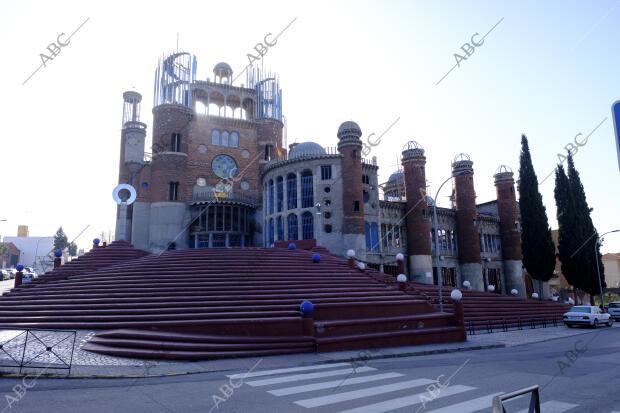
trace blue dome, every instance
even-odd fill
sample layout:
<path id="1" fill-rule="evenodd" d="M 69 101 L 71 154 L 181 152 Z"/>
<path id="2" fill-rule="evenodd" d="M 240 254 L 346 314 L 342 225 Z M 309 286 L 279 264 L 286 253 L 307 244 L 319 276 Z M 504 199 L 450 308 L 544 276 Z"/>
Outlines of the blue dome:
<path id="1" fill-rule="evenodd" d="M 403 182 L 404 180 L 404 176 L 403 172 L 399 171 L 390 175 L 389 180 L 388 178 L 388 183 L 392 183 Z"/>
<path id="2" fill-rule="evenodd" d="M 304 142 L 294 146 L 289 153 L 289 159 L 295 158 L 307 155 L 325 155 L 326 153 L 325 149 L 320 145 L 314 142 Z"/>

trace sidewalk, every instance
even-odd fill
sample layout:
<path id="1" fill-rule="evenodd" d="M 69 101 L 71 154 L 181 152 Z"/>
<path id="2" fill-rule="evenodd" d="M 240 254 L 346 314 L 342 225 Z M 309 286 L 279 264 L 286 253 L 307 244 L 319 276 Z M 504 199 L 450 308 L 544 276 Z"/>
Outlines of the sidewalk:
<path id="1" fill-rule="evenodd" d="M 79 378 L 127 378 L 156 377 L 204 373 L 220 371 L 247 369 L 261 362 L 261 368 L 269 368 L 374 359 L 418 356 L 516 346 L 583 334 L 591 333 L 595 330 L 583 328 L 568 328 L 562 325 L 556 327 L 516 330 L 506 332 L 480 333 L 468 336 L 467 342 L 434 344 L 430 345 L 397 347 L 377 349 L 330 352 L 326 353 L 306 353 L 290 355 L 197 361 L 175 361 L 134 359 L 106 356 L 81 350 L 82 346 L 94 332 L 79 329 L 76 339 L 71 371 L 69 377 L 66 370 L 53 370 L 43 376 Z M 19 373 L 19 368 L 0 366 L 0 371 L 4 377 L 15 377 Z M 41 369 L 23 368 L 22 374 L 39 374 Z M 12 336 L 6 330 L 0 337 L 1 344 Z M 5 354 L 0 354 L 0 364 L 6 364 L 8 359 Z M 611 328 L 620 328 L 619 324 Z M 29 356 L 27 352 L 25 359 Z"/>

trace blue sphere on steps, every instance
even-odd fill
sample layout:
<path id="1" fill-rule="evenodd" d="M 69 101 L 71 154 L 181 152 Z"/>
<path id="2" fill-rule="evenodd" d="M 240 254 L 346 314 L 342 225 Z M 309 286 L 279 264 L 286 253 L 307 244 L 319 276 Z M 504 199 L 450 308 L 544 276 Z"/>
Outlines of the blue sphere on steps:
<path id="1" fill-rule="evenodd" d="M 94 244 L 97 245 L 100 243 L 100 239 L 99 238 L 95 238 L 93 241 Z"/>
<path id="2" fill-rule="evenodd" d="M 292 243 L 291 242 L 288 246 L 288 249 L 291 250 L 295 250 L 296 248 L 296 244 Z"/>
<path id="3" fill-rule="evenodd" d="M 313 255 L 312 260 L 315 264 L 316 263 L 320 262 L 321 257 L 320 254 L 317 253 Z"/>
<path id="4" fill-rule="evenodd" d="M 57 257 L 58 258 L 62 256 L 62 252 L 60 250 L 56 250 L 54 254 L 56 258 Z"/>
<path id="5" fill-rule="evenodd" d="M 301 303 L 300 308 L 301 313 L 305 315 L 308 315 L 312 313 L 314 308 L 313 304 L 310 301 L 306 300 Z"/>

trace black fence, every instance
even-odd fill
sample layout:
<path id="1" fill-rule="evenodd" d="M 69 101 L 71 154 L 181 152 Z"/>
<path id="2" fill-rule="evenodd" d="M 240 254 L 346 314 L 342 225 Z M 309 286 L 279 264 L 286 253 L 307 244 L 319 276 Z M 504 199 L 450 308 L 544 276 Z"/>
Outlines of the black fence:
<path id="1" fill-rule="evenodd" d="M 0 367 L 8 367 L 19 368 L 20 375 L 24 368 L 43 369 L 56 369 L 67 370 L 70 375 L 76 338 L 76 330 L 27 329 L 0 329 Z"/>
<path id="2" fill-rule="evenodd" d="M 562 319 L 557 317 L 526 318 L 516 317 L 518 318 L 500 319 L 481 321 L 474 321 L 470 320 L 466 321 L 466 325 L 469 335 L 475 335 L 477 330 L 479 332 L 486 330 L 487 333 L 493 333 L 494 330 L 506 332 L 513 330 L 522 330 L 525 328 L 534 329 L 538 328 L 555 327 L 562 322 Z"/>

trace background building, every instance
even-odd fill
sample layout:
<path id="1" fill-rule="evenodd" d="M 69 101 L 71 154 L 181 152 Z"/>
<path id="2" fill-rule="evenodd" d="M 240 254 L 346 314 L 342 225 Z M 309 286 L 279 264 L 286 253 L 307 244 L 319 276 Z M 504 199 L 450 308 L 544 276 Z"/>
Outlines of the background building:
<path id="1" fill-rule="evenodd" d="M 54 237 L 11 237 L 7 236 L 3 238 L 5 243 L 11 243 L 22 253 L 18 263 L 26 266 L 33 267 L 37 273 L 43 273 L 52 269 L 53 265 L 53 260 L 51 257 L 51 253 L 53 253 L 53 245 Z"/>
<path id="2" fill-rule="evenodd" d="M 2 256 L 0 256 L 0 268 L 16 267 L 20 262 L 21 251 L 11 242 L 1 242 L 8 248 Z"/>

